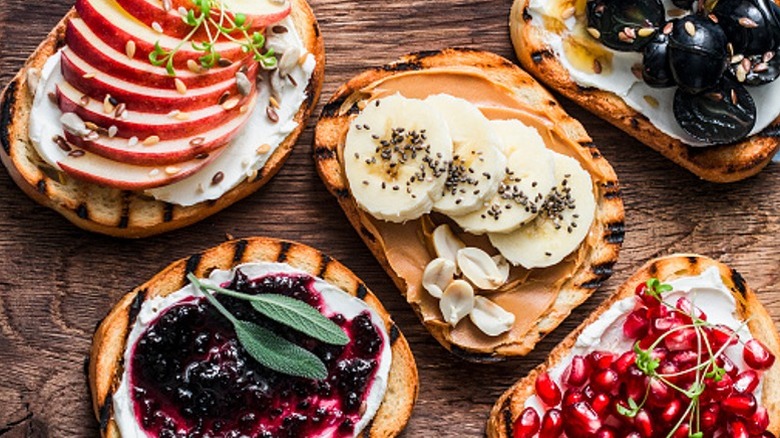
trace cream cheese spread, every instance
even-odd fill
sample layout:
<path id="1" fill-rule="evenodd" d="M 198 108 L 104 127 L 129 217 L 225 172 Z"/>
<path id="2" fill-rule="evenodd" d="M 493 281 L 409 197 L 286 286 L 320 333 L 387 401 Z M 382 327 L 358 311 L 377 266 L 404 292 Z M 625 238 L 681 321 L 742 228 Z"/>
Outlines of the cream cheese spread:
<path id="1" fill-rule="evenodd" d="M 308 83 L 316 66 L 315 57 L 309 53 L 304 61 L 289 71 L 295 82 L 287 80 L 274 81 L 275 95 L 280 106 L 277 110 L 279 121 L 274 123 L 267 118 L 265 102 L 269 101 L 271 90 L 267 84 L 271 83 L 268 72 L 263 72 L 263 84 L 258 89 L 258 104 L 240 133 L 225 148 L 220 155 L 196 173 L 176 183 L 145 191 L 151 196 L 158 200 L 188 207 L 201 202 L 217 199 L 246 179 L 252 177 L 262 168 L 273 153 L 285 139 L 299 124 L 293 119 L 307 96 Z M 61 71 L 61 53 L 57 52 L 48 59 L 41 71 L 41 78 L 37 88 L 30 116 L 28 135 L 40 157 L 53 168 L 60 169 L 57 163 L 65 158 L 67 153 L 58 147 L 53 138 L 64 133 L 60 119 L 62 113 L 57 105 L 48 98 L 49 93 L 56 92 L 56 85 L 64 80 Z M 296 47 L 302 54 L 307 52 L 290 16 L 278 22 L 289 30 L 284 33 L 269 33 L 268 47 Z M 224 176 L 219 184 L 212 184 L 213 176 L 220 171 Z M 262 153 L 258 153 L 258 148 L 266 143 L 271 148 Z"/>
<path id="2" fill-rule="evenodd" d="M 666 283 L 672 286 L 673 291 L 663 295 L 665 301 L 675 303 L 679 297 L 686 296 L 707 315 L 707 321 L 716 324 L 722 324 L 736 331 L 742 343 L 752 339 L 749 329 L 736 316 L 736 302 L 732 293 L 722 281 L 718 268 L 712 267 L 697 276 L 682 277 Z M 568 355 L 559 363 L 547 371 L 554 382 L 560 382 L 562 375 L 575 355 L 583 356 L 595 351 L 625 352 L 633 348 L 632 342 L 623 335 L 622 327 L 627 316 L 635 307 L 636 297 L 632 296 L 616 302 L 595 321 L 582 331 Z M 746 369 L 743 357 L 743 348 L 741 343 L 726 349 L 724 353 L 741 369 Z M 525 407 L 534 407 L 539 412 L 544 412 L 544 406 L 537 396 L 533 395 L 526 400 Z M 760 400 L 762 382 L 754 393 L 757 399 Z"/>
<path id="3" fill-rule="evenodd" d="M 122 374 L 120 384 L 113 395 L 114 418 L 123 438 L 146 438 L 147 434 L 139 426 L 135 417 L 133 401 L 131 397 L 129 380 L 131 359 L 135 344 L 152 323 L 169 308 L 190 297 L 203 297 L 202 292 L 189 283 L 182 289 L 164 297 L 155 297 L 144 302 L 128 336 L 124 356 L 125 369 Z M 365 311 L 369 311 L 373 322 L 383 339 L 383 347 L 375 377 L 368 391 L 365 411 L 355 426 L 355 437 L 365 428 L 377 412 L 385 396 L 392 360 L 391 346 L 384 322 L 381 317 L 363 301 L 348 294 L 330 283 L 315 277 L 314 287 L 321 295 L 326 307 L 330 310 L 337 311 L 350 320 Z M 232 270 L 214 270 L 207 279 L 203 280 L 204 284 L 220 285 L 230 281 L 234 276 L 235 271 L 240 269 L 249 278 L 257 278 L 273 274 L 298 274 L 310 276 L 309 274 L 282 263 L 247 263 L 236 267 Z"/>
<path id="4" fill-rule="evenodd" d="M 592 87 L 611 92 L 622 98 L 627 105 L 646 116 L 652 124 L 662 132 L 693 146 L 704 146 L 710 144 L 693 138 L 682 129 L 674 117 L 673 108 L 674 95 L 677 87 L 659 88 L 652 88 L 632 73 L 632 66 L 642 63 L 642 52 L 622 52 L 601 46 L 612 54 L 612 68 L 599 74 L 576 69 L 563 50 L 563 37 L 570 35 L 577 23 L 577 17 L 572 17 L 562 21 L 567 29 L 561 35 L 545 30 L 543 26 L 537 24 L 546 41 L 574 82 L 583 87 Z M 750 135 L 756 134 L 764 129 L 780 115 L 780 80 L 776 80 L 771 83 L 759 86 L 745 86 L 756 104 L 757 112 L 755 125 Z M 529 0 L 528 12 L 535 23 L 543 23 L 545 16 L 549 16 L 555 3 L 548 0 Z M 670 0 L 663 0 L 666 11 L 677 9 Z"/>

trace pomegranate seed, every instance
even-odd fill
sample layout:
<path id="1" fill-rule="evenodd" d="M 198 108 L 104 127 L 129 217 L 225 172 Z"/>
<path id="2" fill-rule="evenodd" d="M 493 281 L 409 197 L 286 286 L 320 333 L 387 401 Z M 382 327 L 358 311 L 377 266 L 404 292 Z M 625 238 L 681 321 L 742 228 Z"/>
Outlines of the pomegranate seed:
<path id="1" fill-rule="evenodd" d="M 610 352 L 602 351 L 592 351 L 587 357 L 592 369 L 601 370 L 609 368 L 615 360 L 615 354 Z"/>
<path id="2" fill-rule="evenodd" d="M 751 416 L 756 412 L 757 404 L 754 394 L 745 394 L 735 393 L 722 401 L 721 406 L 724 410 L 728 412 L 744 418 L 747 418 Z"/>
<path id="3" fill-rule="evenodd" d="M 595 397 L 597 393 L 596 392 L 593 388 L 591 384 L 588 384 L 582 388 L 582 393 L 584 397 L 587 401 L 591 401 Z"/>
<path id="4" fill-rule="evenodd" d="M 646 392 L 648 383 L 648 377 L 634 365 L 629 368 L 628 376 L 626 380 L 626 395 L 630 398 L 636 401 L 642 400 L 642 398 Z"/>
<path id="5" fill-rule="evenodd" d="M 771 353 L 768 350 L 761 342 L 756 339 L 752 339 L 745 343 L 743 355 L 746 364 L 752 368 L 758 370 L 762 370 L 770 368 L 775 360 L 775 356 Z"/>
<path id="6" fill-rule="evenodd" d="M 514 423 L 513 432 L 513 438 L 530 438 L 537 434 L 540 428 L 540 419 L 536 409 L 529 407 L 523 410 L 521 414 Z"/>
<path id="7" fill-rule="evenodd" d="M 656 306 L 658 307 L 648 308 L 647 317 L 649 320 L 653 320 L 670 316 L 670 310 L 665 306 Z"/>
<path id="8" fill-rule="evenodd" d="M 728 374 L 724 374 L 719 382 L 711 378 L 707 378 L 704 380 L 705 390 L 701 397 L 705 400 L 722 401 L 732 393 L 733 380 Z"/>
<path id="9" fill-rule="evenodd" d="M 609 426 L 605 426 L 601 428 L 593 435 L 593 438 L 617 438 L 617 433 L 614 428 L 613 428 Z"/>
<path id="10" fill-rule="evenodd" d="M 767 410 L 764 406 L 759 406 L 756 411 L 746 424 L 748 431 L 751 435 L 759 435 L 763 433 L 769 425 L 770 421 Z"/>
<path id="11" fill-rule="evenodd" d="M 749 438 L 749 434 L 747 428 L 744 423 L 738 420 L 736 420 L 728 423 L 729 436 L 733 438 Z"/>
<path id="12" fill-rule="evenodd" d="M 738 338 L 735 332 L 727 326 L 719 324 L 708 330 L 713 349 L 718 350 L 722 347 L 727 344 L 730 346 L 738 344 Z"/>
<path id="13" fill-rule="evenodd" d="M 565 407 L 584 400 L 585 398 L 581 390 L 574 388 L 570 388 L 565 391 L 562 402 L 562 406 Z"/>
<path id="14" fill-rule="evenodd" d="M 657 370 L 658 374 L 668 380 L 672 383 L 677 384 L 681 380 L 679 376 L 673 375 L 678 373 L 680 369 L 674 362 L 670 361 L 663 361 L 659 366 Z"/>
<path id="15" fill-rule="evenodd" d="M 633 340 L 642 338 L 646 336 L 649 328 L 649 320 L 647 316 L 647 310 L 644 308 L 639 308 L 628 314 L 623 326 L 623 332 L 626 337 Z"/>
<path id="16" fill-rule="evenodd" d="M 672 438 L 688 438 L 690 434 L 690 428 L 687 423 L 685 423 L 680 425 L 680 427 L 676 430 L 672 436 Z"/>
<path id="17" fill-rule="evenodd" d="M 700 415 L 700 419 L 701 429 L 704 431 L 709 431 L 714 429 L 718 424 L 720 420 L 720 406 L 716 403 L 712 403 L 702 408 L 702 411 Z"/>
<path id="18" fill-rule="evenodd" d="M 729 375 L 733 378 L 735 378 L 739 372 L 739 370 L 733 362 L 726 356 L 722 354 L 716 358 L 716 364 L 720 367 L 724 369 L 728 375 Z"/>
<path id="19" fill-rule="evenodd" d="M 687 323 L 691 322 L 692 318 L 690 317 L 695 317 L 702 320 L 707 320 L 707 316 L 701 309 L 696 306 L 686 297 L 682 297 L 678 299 L 676 304 L 676 308 L 682 312 L 685 316 L 683 318 Z"/>
<path id="20" fill-rule="evenodd" d="M 602 423 L 598 415 L 586 401 L 580 401 L 568 406 L 564 407 L 563 413 L 564 423 L 564 429 L 567 435 L 572 438 L 581 437 L 588 437 L 602 427 Z"/>
<path id="21" fill-rule="evenodd" d="M 641 284 L 637 286 L 635 292 L 641 302 L 647 307 L 652 308 L 661 306 L 661 301 L 657 298 L 647 293 L 647 284 Z"/>
<path id="22" fill-rule="evenodd" d="M 664 345 L 671 351 L 685 351 L 694 349 L 697 345 L 697 333 L 695 329 L 691 327 L 687 327 L 673 332 L 664 338 Z"/>
<path id="23" fill-rule="evenodd" d="M 562 396 L 561 391 L 556 382 L 552 380 L 548 373 L 544 372 L 537 377 L 535 384 L 536 393 L 545 405 L 553 407 L 558 405 L 560 403 Z"/>
<path id="24" fill-rule="evenodd" d="M 563 431 L 563 421 L 561 411 L 558 409 L 551 409 L 544 414 L 541 424 L 541 428 L 539 434 L 539 438 L 559 438 Z"/>
<path id="25" fill-rule="evenodd" d="M 600 393 L 595 395 L 591 401 L 591 405 L 594 411 L 598 414 L 600 418 L 605 419 L 609 411 L 611 398 L 608 394 Z"/>
<path id="26" fill-rule="evenodd" d="M 562 380 L 571 386 L 580 387 L 586 383 L 590 376 L 591 371 L 588 363 L 585 358 L 579 355 L 575 355 L 572 359 L 572 361 L 564 372 Z"/>
<path id="27" fill-rule="evenodd" d="M 660 417 L 665 423 L 670 424 L 675 424 L 679 417 L 682 412 L 682 402 L 678 399 L 674 399 L 669 402 L 663 409 L 660 413 Z"/>
<path id="28" fill-rule="evenodd" d="M 591 384 L 596 391 L 606 393 L 611 393 L 617 389 L 619 378 L 617 372 L 611 369 L 604 369 L 594 375 L 591 380 Z"/>
<path id="29" fill-rule="evenodd" d="M 650 405 L 661 407 L 667 405 L 674 396 L 668 385 L 658 379 L 650 379 L 649 382 L 650 388 L 649 399 Z"/>
<path id="30" fill-rule="evenodd" d="M 689 350 L 685 351 L 675 352 L 671 357 L 671 361 L 681 370 L 693 367 L 697 364 L 699 357 L 699 353 Z"/>
<path id="31" fill-rule="evenodd" d="M 757 388 L 759 381 L 759 376 L 757 372 L 753 370 L 747 370 L 740 373 L 734 381 L 733 386 L 734 391 L 741 393 L 751 393 Z"/>
<path id="32" fill-rule="evenodd" d="M 636 353 L 633 351 L 629 351 L 624 353 L 613 363 L 613 367 L 617 373 L 621 376 L 625 375 L 627 373 L 630 366 L 636 364 Z"/>
<path id="33" fill-rule="evenodd" d="M 625 438 L 642 438 L 642 436 L 639 432 L 635 431 L 631 431 L 626 434 L 622 436 Z"/>
<path id="34" fill-rule="evenodd" d="M 642 437 L 647 438 L 652 437 L 653 431 L 652 419 L 648 411 L 644 409 L 640 409 L 634 419 L 634 425 Z"/>
<path id="35" fill-rule="evenodd" d="M 664 332 L 668 331 L 677 326 L 680 325 L 680 321 L 676 318 L 672 317 L 660 317 L 662 318 L 657 318 L 652 321 L 652 330 L 659 332 Z"/>
<path id="36" fill-rule="evenodd" d="M 656 347 L 651 353 L 651 357 L 659 362 L 661 362 L 665 360 L 669 354 L 669 350 L 665 348 L 661 347 Z"/>

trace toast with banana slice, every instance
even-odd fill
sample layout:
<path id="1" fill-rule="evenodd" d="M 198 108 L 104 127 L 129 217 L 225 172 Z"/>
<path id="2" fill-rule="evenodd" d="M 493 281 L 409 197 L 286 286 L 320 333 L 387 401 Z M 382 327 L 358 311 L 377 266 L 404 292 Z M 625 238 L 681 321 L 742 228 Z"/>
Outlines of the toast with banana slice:
<path id="1" fill-rule="evenodd" d="M 355 228 L 434 337 L 456 355 L 472 361 L 487 362 L 529 353 L 544 335 L 553 329 L 611 275 L 623 237 L 623 210 L 617 176 L 581 126 L 529 75 L 497 55 L 477 50 L 449 49 L 407 55 L 392 64 L 363 72 L 342 86 L 324 108 L 315 132 L 314 156 L 319 174 Z"/>
<path id="2" fill-rule="evenodd" d="M 722 183 L 738 181 L 756 174 L 766 166 L 780 149 L 778 138 L 778 120 L 765 119 L 766 128 L 754 129 L 751 135 L 717 145 L 704 147 L 684 132 L 672 118 L 672 100 L 678 101 L 673 88 L 646 88 L 643 82 L 641 49 L 639 55 L 640 63 L 632 65 L 614 58 L 624 52 L 610 52 L 593 36 L 602 37 L 596 30 L 566 32 L 570 22 L 587 22 L 585 2 L 558 1 L 547 4 L 530 0 L 516 0 L 513 5 L 510 17 L 511 36 L 517 56 L 524 69 L 552 88 L 704 180 Z M 622 37 L 629 43 L 671 31 L 673 20 L 683 11 L 669 9 L 670 21 L 661 23 L 659 29 L 642 29 L 639 36 L 635 31 Z M 733 118 L 738 118 L 737 97 L 741 96 L 752 105 L 754 99 L 760 117 L 762 109 L 756 96 L 770 91 L 755 90 L 753 100 L 734 90 L 725 102 L 734 101 Z M 625 93 L 621 94 L 603 89 L 596 84 L 600 80 L 622 85 L 639 80 L 633 88 L 625 87 Z M 594 84 L 579 83 L 573 77 L 571 67 L 583 72 Z M 710 135 L 719 131 L 718 126 L 705 125 Z M 682 112 L 678 118 L 697 112 L 696 108 Z M 619 80 L 614 72 L 619 69 L 625 70 Z M 691 28 L 691 22 L 685 25 L 680 21 L 680 28 Z M 731 120 L 723 122 L 723 126 L 730 124 Z M 561 56 L 568 56 L 565 64 Z M 735 85 L 739 91 L 745 88 Z M 656 124 L 651 120 L 663 120 Z M 613 76 L 600 78 L 609 73 Z M 671 9 L 669 2 L 663 2 Z M 717 97 L 718 91 L 711 94 Z M 631 106 L 626 99 L 631 99 Z"/>
<path id="3" fill-rule="evenodd" d="M 574 331 L 553 349 L 548 359 L 505 392 L 494 405 L 487 424 L 487 437 L 533 436 L 535 432 L 552 437 L 579 427 L 574 436 L 584 436 L 601 427 L 620 433 L 636 432 L 647 436 L 689 436 L 698 433 L 735 436 L 760 435 L 766 431 L 776 435 L 780 429 L 780 365 L 773 360 L 780 351 L 780 338 L 771 317 L 740 274 L 724 264 L 703 256 L 688 254 L 676 254 L 649 261 L 627 280 Z M 700 397 L 673 389 L 692 387 L 695 382 L 701 383 Z M 628 373 L 644 380 L 638 386 L 627 377 Z M 690 351 L 694 351 L 692 362 L 680 362 Z M 609 383 L 605 376 L 616 376 L 615 384 Z M 584 388 L 598 388 L 584 397 Z M 738 409 L 744 401 L 748 409 Z M 632 395 L 639 388 L 641 396 Z M 686 340 L 689 330 L 693 336 Z"/>
<path id="4" fill-rule="evenodd" d="M 377 298 L 360 279 L 338 262 L 308 246 L 269 238 L 251 238 L 228 242 L 175 262 L 122 298 L 99 325 L 94 335 L 89 365 L 89 379 L 95 416 L 100 421 L 101 437 L 118 437 L 143 425 L 147 433 L 157 434 L 174 422 L 181 431 L 216 427 L 223 434 L 227 429 L 256 434 L 275 432 L 302 436 L 318 427 L 353 428 L 360 423 L 360 438 L 398 436 L 410 417 L 419 390 L 416 365 L 407 341 Z M 229 288 L 244 291 L 248 288 L 261 297 L 265 294 L 285 294 L 313 305 L 306 297 L 314 289 L 324 301 L 315 306 L 321 312 L 337 312 L 327 317 L 340 324 L 352 339 L 347 347 L 314 346 L 312 337 L 302 341 L 292 334 L 292 339 L 326 360 L 331 378 L 319 382 L 281 375 L 247 359 L 245 350 L 234 348 L 235 333 L 224 328 L 226 320 L 208 311 L 209 304 L 201 299 L 199 310 L 197 295 L 191 295 L 192 279 L 192 274 L 202 282 L 227 280 Z M 386 348 L 393 360 L 382 356 L 375 374 L 367 373 L 369 360 L 343 359 L 344 355 L 376 348 L 365 342 L 365 324 L 358 331 L 353 322 L 370 312 L 378 331 L 384 331 L 382 349 Z M 350 384 L 344 377 L 356 377 L 350 382 L 380 382 L 385 386 L 380 393 L 358 393 L 356 404 L 341 406 Z M 220 297 L 219 301 L 242 320 L 251 320 L 288 338 L 291 334 L 269 320 L 262 322 L 239 308 L 239 303 Z M 188 379 L 175 379 L 182 393 L 192 390 L 192 397 L 178 396 L 170 391 L 171 380 L 154 387 L 148 381 L 172 378 L 170 373 L 187 373 Z M 187 339 L 204 330 L 214 332 L 216 337 L 208 340 L 210 350 L 196 350 Z M 189 321 L 183 333 L 175 332 L 177 321 Z M 144 372 L 160 363 L 168 365 L 149 374 Z M 293 350 L 281 361 L 289 363 L 294 360 Z M 351 418 L 368 415 L 371 411 L 374 416 L 353 422 Z M 164 345 L 156 354 L 150 354 L 148 348 Z M 360 365 L 355 374 L 349 374 L 353 363 Z M 351 322 L 347 312 L 359 313 Z M 216 405 L 212 403 L 215 396 L 223 397 Z M 268 413 L 277 406 L 278 413 Z M 187 382 L 197 386 L 188 389 Z M 144 407 L 132 408 L 140 402 Z"/>
<path id="5" fill-rule="evenodd" d="M 37 202 L 56 211 L 81 228 L 112 236 L 134 238 L 149 236 L 190 225 L 221 210 L 261 188 L 284 164 L 319 97 L 324 73 L 324 47 L 318 24 L 306 0 L 294 0 L 270 6 L 276 9 L 286 5 L 284 26 L 277 26 L 277 38 L 298 38 L 302 49 L 297 52 L 301 63 L 312 69 L 307 79 L 300 75 L 294 86 L 273 80 L 256 86 L 249 78 L 264 70 L 248 59 L 242 66 L 219 53 L 247 57 L 222 42 L 211 56 L 189 51 L 190 44 L 184 44 L 179 52 L 164 52 L 168 47 L 151 47 L 143 38 L 160 38 L 164 45 L 169 43 L 176 27 L 187 26 L 175 12 L 149 2 L 118 2 L 140 14 L 146 8 L 153 12 L 145 17 L 162 17 L 147 26 L 119 15 L 115 2 L 78 0 L 76 5 L 50 33 L 3 91 L 0 107 L 0 158 L 17 185 Z M 277 139 L 244 141 L 239 134 L 260 125 L 250 119 L 291 130 Z M 293 86 L 302 95 L 301 104 L 289 109 L 278 95 L 267 110 L 269 82 L 281 87 Z M 125 33 L 101 34 L 120 21 L 134 27 Z M 222 155 L 222 151 L 240 141 L 244 146 L 246 158 L 236 158 L 236 149 Z M 298 58 L 277 61 L 297 74 Z M 56 89 L 44 85 L 63 75 L 71 86 L 61 81 Z M 259 33 L 252 50 L 263 50 L 264 36 Z M 93 72 L 102 65 L 113 68 L 110 72 Z M 149 94 L 147 98 L 134 100 L 135 109 L 128 99 Z M 62 109 L 73 112 L 59 120 Z M 59 134 L 51 136 L 50 127 L 55 126 Z M 36 148 L 31 135 L 43 146 Z M 264 62 L 275 63 L 266 56 Z"/>

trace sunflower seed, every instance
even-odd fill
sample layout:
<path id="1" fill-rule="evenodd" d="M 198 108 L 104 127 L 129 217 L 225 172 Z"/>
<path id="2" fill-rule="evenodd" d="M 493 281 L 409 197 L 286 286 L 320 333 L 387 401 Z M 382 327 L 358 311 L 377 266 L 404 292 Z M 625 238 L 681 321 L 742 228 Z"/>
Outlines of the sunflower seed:
<path id="1" fill-rule="evenodd" d="M 751 19 L 747 17 L 741 17 L 738 21 L 739 25 L 745 28 L 751 29 L 753 28 L 757 28 L 758 24 L 754 21 Z"/>
<path id="2" fill-rule="evenodd" d="M 252 89 L 252 83 L 245 74 L 241 72 L 236 72 L 236 83 L 238 92 L 243 96 L 247 96 L 251 93 Z"/>
<path id="3" fill-rule="evenodd" d="M 117 135 L 118 131 L 118 127 L 114 125 L 113 125 L 108 128 L 108 134 L 109 138 L 113 138 Z"/>
<path id="4" fill-rule="evenodd" d="M 159 33 L 163 33 L 163 29 L 159 22 L 154 21 L 151 26 L 155 31 Z"/>
<path id="5" fill-rule="evenodd" d="M 301 50 L 296 46 L 292 46 L 284 52 L 282 56 L 279 61 L 278 68 L 281 76 L 283 77 L 291 73 L 294 68 L 298 65 L 298 61 L 301 56 Z"/>
<path id="6" fill-rule="evenodd" d="M 153 135 L 148 137 L 141 143 L 145 146 L 152 146 L 158 144 L 160 141 L 160 137 L 156 135 Z"/>
<path id="7" fill-rule="evenodd" d="M 175 87 L 178 93 L 183 95 L 187 93 L 187 87 L 185 83 L 180 79 L 175 77 L 174 81 Z"/>
<path id="8" fill-rule="evenodd" d="M 684 27 L 687 33 L 691 36 L 695 36 L 696 32 L 696 28 L 693 22 L 687 21 L 686 21 L 684 25 Z"/>
<path id="9" fill-rule="evenodd" d="M 237 106 L 240 101 L 241 100 L 237 97 L 233 97 L 233 98 L 227 100 L 223 103 L 221 105 L 224 110 L 229 111 L 237 107 Z"/>
<path id="10" fill-rule="evenodd" d="M 135 41 L 131 40 L 128 40 L 125 47 L 126 51 L 126 54 L 128 58 L 133 59 L 135 55 L 136 51 L 136 45 Z"/>

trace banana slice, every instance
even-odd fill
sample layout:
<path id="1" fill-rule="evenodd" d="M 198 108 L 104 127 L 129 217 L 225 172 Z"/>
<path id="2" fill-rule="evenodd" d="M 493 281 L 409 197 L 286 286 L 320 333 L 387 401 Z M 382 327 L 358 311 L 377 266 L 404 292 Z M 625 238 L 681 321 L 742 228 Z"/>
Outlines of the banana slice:
<path id="1" fill-rule="evenodd" d="M 452 160 L 452 141 L 446 121 L 436 110 L 422 100 L 405 98 L 400 95 L 393 95 L 369 104 L 362 113 L 355 118 L 347 135 L 344 150 L 345 173 L 352 193 L 360 207 L 375 217 L 384 220 L 398 223 L 415 219 L 431 211 L 435 201 L 440 198 L 446 181 L 448 165 Z"/>
<path id="2" fill-rule="evenodd" d="M 500 139 L 491 129 L 488 119 L 480 112 L 478 108 L 466 100 L 443 94 L 429 96 L 425 101 L 441 113 L 448 124 L 453 143 L 453 160 L 448 168 L 446 182 L 442 192 L 442 196 L 434 205 L 433 210 L 452 216 L 460 216 L 481 208 L 485 200 L 492 198 L 503 178 L 506 160 L 503 154 Z"/>
<path id="3" fill-rule="evenodd" d="M 590 174 L 582 168 L 577 160 L 554 152 L 555 177 L 558 183 L 540 209 L 540 213 L 534 220 L 515 231 L 510 233 L 488 233 L 490 241 L 501 253 L 505 258 L 515 265 L 520 265 L 528 269 L 548 267 L 556 264 L 578 247 L 586 236 L 595 216 L 596 203 Z"/>
<path id="4" fill-rule="evenodd" d="M 496 193 L 481 209 L 463 216 L 451 218 L 466 231 L 475 234 L 483 234 L 487 232 L 500 233 L 507 233 L 515 230 L 535 217 L 539 213 L 539 208 L 556 183 L 554 168 L 553 152 L 546 148 L 544 141 L 536 129 L 527 126 L 517 120 L 498 120 L 490 122 L 491 128 L 497 133 L 503 144 L 505 153 L 508 158 L 505 170 L 506 174 Z"/>

